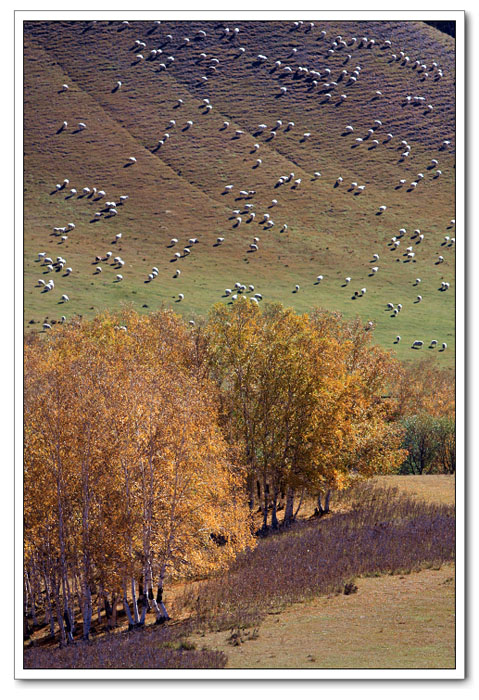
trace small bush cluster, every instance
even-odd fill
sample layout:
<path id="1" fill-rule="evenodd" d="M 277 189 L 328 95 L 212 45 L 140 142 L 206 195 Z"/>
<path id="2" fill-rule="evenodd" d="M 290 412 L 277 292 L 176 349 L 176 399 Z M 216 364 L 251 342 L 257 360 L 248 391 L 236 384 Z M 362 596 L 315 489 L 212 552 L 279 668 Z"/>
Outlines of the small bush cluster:
<path id="1" fill-rule="evenodd" d="M 449 416 L 443 416 L 437 417 L 424 412 L 417 415 L 409 416 L 402 420 L 402 424 L 405 431 L 402 447 L 407 451 L 407 457 L 401 466 L 400 473 L 407 474 L 419 474 L 436 472 L 448 474 L 455 474 L 456 464 L 455 419 Z"/>

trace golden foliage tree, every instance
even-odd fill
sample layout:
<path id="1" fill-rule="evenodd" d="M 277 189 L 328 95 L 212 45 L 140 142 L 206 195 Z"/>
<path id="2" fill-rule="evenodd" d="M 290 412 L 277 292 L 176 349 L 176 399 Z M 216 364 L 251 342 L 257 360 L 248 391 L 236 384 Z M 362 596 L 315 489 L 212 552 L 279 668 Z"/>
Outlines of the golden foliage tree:
<path id="1" fill-rule="evenodd" d="M 247 299 L 241 299 L 229 308 L 218 304 L 212 312 L 208 329 L 213 374 L 221 388 L 223 399 L 223 419 L 227 432 L 242 444 L 248 469 L 249 501 L 252 508 L 255 497 L 255 481 L 263 513 L 263 528 L 267 527 L 269 510 L 273 527 L 277 527 L 277 508 L 279 494 L 286 494 L 285 522 L 290 521 L 293 515 L 294 495 L 298 489 L 316 495 L 321 510 L 321 494 L 347 486 L 353 478 L 368 477 L 380 471 L 388 471 L 399 466 L 404 453 L 399 447 L 403 431 L 389 420 L 390 404 L 380 396 L 397 367 L 389 355 L 369 343 L 370 335 L 356 323 L 346 325 L 339 316 L 317 312 L 311 316 L 299 315 L 279 305 L 266 306 L 263 312 Z"/>
<path id="2" fill-rule="evenodd" d="M 72 641 L 77 618 L 81 617 L 83 636 L 88 639 L 95 599 L 98 609 L 103 605 L 110 620 L 120 598 L 131 625 L 143 624 L 148 609 L 155 611 L 157 622 L 168 618 L 162 595 L 165 581 L 189 575 L 201 575 L 227 564 L 237 552 L 252 544 L 248 514 L 239 471 L 233 467 L 230 451 L 217 425 L 214 386 L 190 371 L 188 358 L 191 332 L 174 314 L 163 312 L 147 318 L 129 312 L 123 315 L 124 332 L 115 318 L 105 316 L 88 323 L 73 323 L 25 347 L 25 558 L 30 581 L 41 580 L 49 622 L 57 621 L 62 642 Z"/>

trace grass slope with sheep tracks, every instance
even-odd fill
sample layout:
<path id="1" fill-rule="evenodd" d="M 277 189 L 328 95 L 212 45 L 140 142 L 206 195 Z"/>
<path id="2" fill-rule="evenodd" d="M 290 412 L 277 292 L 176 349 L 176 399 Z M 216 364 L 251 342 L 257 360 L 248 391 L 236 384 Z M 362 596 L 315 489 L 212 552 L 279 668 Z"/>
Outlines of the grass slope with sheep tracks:
<path id="1" fill-rule="evenodd" d="M 237 281 L 254 285 L 267 301 L 279 301 L 302 312 L 317 305 L 375 322 L 375 339 L 405 360 L 432 354 L 446 367 L 454 364 L 455 254 L 443 237 L 453 237 L 454 199 L 454 39 L 420 22 L 321 22 L 310 31 L 293 29 L 293 22 L 238 22 L 239 34 L 230 40 L 219 22 L 130 22 L 28 22 L 25 29 L 25 322 L 36 320 L 84 314 L 130 302 L 139 310 L 152 310 L 164 303 L 185 314 L 206 313 Z M 38 251 L 65 258 L 73 274 L 49 273 L 35 260 Z M 125 260 L 122 283 L 113 282 L 118 271 L 101 262 L 102 273 L 95 276 L 95 256 L 109 251 Z M 130 196 L 114 216 L 92 221 L 102 201 L 115 201 L 123 194 Z M 439 64 L 427 77 L 390 56 L 400 52 L 429 66 Z M 321 72 L 317 87 L 296 72 L 300 66 Z M 76 224 L 65 242 L 50 232 L 70 221 Z M 45 294 L 34 284 L 39 279 L 55 279 L 55 290 Z M 103 200 L 81 195 L 83 186 L 107 191 Z M 346 86 L 350 75 L 339 79 L 342 71 L 360 66 L 357 83 Z M 79 194 L 51 191 L 66 177 Z M 376 39 L 370 49 L 351 45 L 351 37 Z M 423 96 L 433 110 L 407 103 L 406 96 Z M 426 348 L 432 338 L 448 344 L 447 353 Z M 397 250 L 389 244 L 401 227 L 408 231 Z M 338 34 L 349 46 L 327 53 Z M 253 203 L 257 218 L 249 224 L 244 203 Z M 192 237 L 198 238 L 189 255 L 176 259 Z M 393 318 L 386 303 L 403 304 L 402 312 Z M 265 212 L 276 223 L 269 231 L 261 224 Z M 278 177 L 295 172 L 291 182 L 277 187 Z M 412 352 L 410 345 L 417 338 L 425 341 L 423 349 Z M 254 236 L 260 238 L 258 252 L 248 252 Z M 135 58 L 139 50 L 136 40 L 144 41 L 143 60 Z M 415 189 L 408 186 L 420 172 L 425 175 Z M 158 277 L 146 284 L 152 266 L 158 267 Z M 256 191 L 248 200 L 239 197 L 240 190 Z M 408 261 L 404 251 L 411 245 L 416 257 Z M 410 146 L 410 156 L 402 158 L 404 139 Z M 239 208 L 242 222 L 236 229 L 234 210 Z M 269 134 L 279 119 L 283 122 L 272 139 Z M 451 283 L 447 292 L 439 291 L 441 280 Z M 356 299 L 353 292 L 365 287 L 366 294 Z M 262 122 L 269 128 L 261 135 L 256 127 Z M 439 81 L 433 78 L 439 67 L 445 74 Z M 68 304 L 58 304 L 63 293 L 70 297 Z M 425 240 L 410 237 L 420 228 Z M 149 61 L 151 49 L 164 52 Z M 232 193 L 224 194 L 227 183 L 235 185 Z M 88 127 L 81 132 L 74 127 L 81 121 Z M 117 232 L 123 233 L 120 243 L 112 243 Z M 354 126 L 353 134 L 345 134 L 346 124 Z M 451 140 L 451 146 L 443 151 L 442 141 Z M 268 58 L 262 63 L 255 60 L 259 53 Z M 361 193 L 350 184 L 366 185 Z M 131 155 L 138 161 L 125 168 Z M 169 248 L 172 237 L 180 242 Z M 382 48 L 388 38 L 392 48 Z M 69 127 L 59 132 L 63 120 Z M 300 177 L 300 187 L 290 186 Z"/>

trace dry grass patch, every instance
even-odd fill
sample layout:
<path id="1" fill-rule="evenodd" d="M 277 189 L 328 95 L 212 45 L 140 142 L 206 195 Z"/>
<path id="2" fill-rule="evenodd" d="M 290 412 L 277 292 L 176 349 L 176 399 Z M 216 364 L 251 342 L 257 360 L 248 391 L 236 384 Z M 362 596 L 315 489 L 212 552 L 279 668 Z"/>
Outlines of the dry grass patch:
<path id="1" fill-rule="evenodd" d="M 455 475 L 433 474 L 435 475 L 406 475 L 402 476 L 394 475 L 389 475 L 379 476 L 375 478 L 374 483 L 381 488 L 387 488 L 396 487 L 410 496 L 419 498 L 431 503 L 440 503 L 448 505 L 455 505 Z"/>
<path id="2" fill-rule="evenodd" d="M 425 668 L 430 669 L 455 668 L 455 578 L 453 565 L 445 565 L 438 570 L 428 569 L 405 576 L 397 575 L 378 578 L 364 578 L 357 580 L 358 590 L 356 594 L 319 598 L 312 602 L 293 605 L 279 615 L 269 615 L 255 635 L 243 635 L 243 643 L 231 645 L 231 632 L 210 633 L 203 636 L 197 635 L 190 638 L 197 646 L 227 653 L 228 659 L 227 668 L 376 668 L 382 669 L 405 668 Z"/>

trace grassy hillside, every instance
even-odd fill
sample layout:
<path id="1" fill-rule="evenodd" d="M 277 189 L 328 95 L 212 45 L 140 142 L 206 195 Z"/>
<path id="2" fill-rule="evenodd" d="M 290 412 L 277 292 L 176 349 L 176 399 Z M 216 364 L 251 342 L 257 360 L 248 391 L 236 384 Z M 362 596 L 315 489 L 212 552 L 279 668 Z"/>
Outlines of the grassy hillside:
<path id="1" fill-rule="evenodd" d="M 89 314 L 127 302 L 146 312 L 166 304 L 185 314 L 204 313 L 216 301 L 230 302 L 223 293 L 237 282 L 254 285 L 264 298 L 306 311 L 317 305 L 375 322 L 375 339 L 407 360 L 433 353 L 444 366 L 454 365 L 454 248 L 443 240 L 456 234 L 449 221 L 454 218 L 454 39 L 421 22 L 327 22 L 295 29 L 292 22 L 237 22 L 225 36 L 222 22 L 130 22 L 104 22 L 29 22 L 25 24 L 24 116 L 25 186 L 25 324 L 38 331 L 44 318 Z M 40 250 L 53 259 L 63 255 L 73 274 L 47 271 L 35 258 Z M 126 261 L 121 271 L 106 262 L 94 263 L 108 251 Z M 120 194 L 129 197 L 114 216 L 106 216 L 105 201 L 119 202 Z M 55 279 L 55 290 L 44 294 L 36 284 L 39 279 Z M 51 231 L 75 222 L 65 242 Z M 432 338 L 449 345 L 446 353 L 426 348 Z M 103 199 L 81 193 L 84 186 L 107 192 Z M 408 230 L 397 249 L 389 243 L 402 227 Z M 329 54 L 333 42 L 339 34 L 348 44 Z M 394 318 L 386 303 L 403 304 L 402 312 Z M 428 76 L 411 67 L 417 59 L 428 66 Z M 401 51 L 411 58 L 408 65 L 390 58 Z M 425 97 L 418 107 L 407 103 L 407 95 Z M 426 342 L 419 352 L 409 348 L 416 337 Z M 295 172 L 290 182 L 277 187 L 278 177 Z M 199 239 L 186 257 L 182 253 L 190 238 Z M 269 231 L 262 223 L 264 212 L 276 223 Z M 307 74 L 297 72 L 299 66 L 320 72 L 321 78 Z M 245 203 L 253 204 L 256 217 L 250 224 Z M 370 49 L 359 46 L 362 36 L 376 41 Z M 259 250 L 250 253 L 252 237 L 260 237 Z M 353 86 L 347 82 L 358 65 L 360 74 Z M 425 176 L 414 189 L 408 186 L 420 172 Z M 247 201 L 239 195 L 240 190 L 256 191 Z M 410 156 L 401 159 L 405 140 L 410 146 Z M 54 191 L 66 177 L 70 181 L 66 190 Z M 404 255 L 409 245 L 416 254 L 411 261 Z M 235 227 L 235 209 L 240 209 L 241 225 Z M 279 119 L 283 122 L 272 139 L 270 133 Z M 439 291 L 443 279 L 451 284 L 446 292 Z M 365 286 L 368 292 L 356 299 L 353 294 Z M 147 283 L 153 265 L 159 276 Z M 68 304 L 59 304 L 62 293 L 70 296 Z M 257 132 L 260 122 L 269 126 L 262 135 Z M 136 40 L 144 41 L 141 61 Z M 411 237 L 420 228 L 425 240 Z M 151 49 L 163 51 L 150 61 Z M 353 125 L 354 134 L 346 134 L 345 125 Z M 81 132 L 76 127 L 80 121 L 88 126 Z M 130 155 L 138 161 L 128 167 Z M 227 183 L 235 187 L 224 195 Z M 363 192 L 350 185 L 365 185 Z M 98 263 L 102 274 L 93 274 Z"/>

